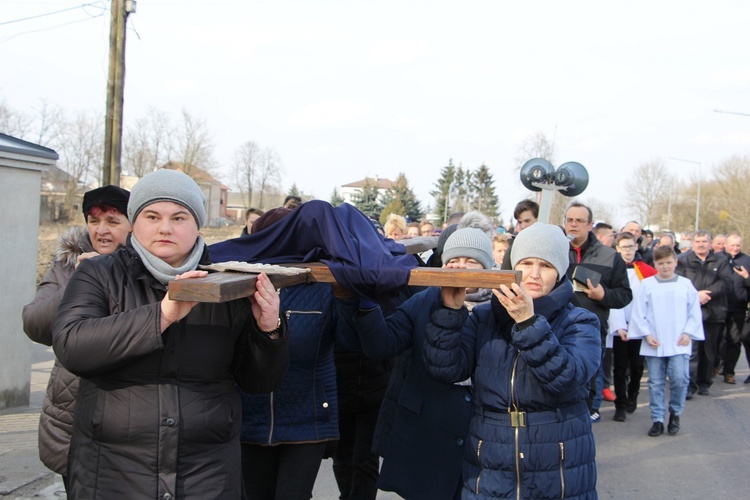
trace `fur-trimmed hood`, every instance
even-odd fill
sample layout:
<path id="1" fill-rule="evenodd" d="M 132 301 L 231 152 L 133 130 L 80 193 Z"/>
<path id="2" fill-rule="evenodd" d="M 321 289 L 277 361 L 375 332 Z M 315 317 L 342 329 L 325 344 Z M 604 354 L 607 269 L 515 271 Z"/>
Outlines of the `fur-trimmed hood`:
<path id="1" fill-rule="evenodd" d="M 67 265 L 75 265 L 78 256 L 84 253 L 94 251 L 90 239 L 87 229 L 81 226 L 72 226 L 58 237 L 57 244 L 54 257 L 56 261 L 60 261 Z"/>

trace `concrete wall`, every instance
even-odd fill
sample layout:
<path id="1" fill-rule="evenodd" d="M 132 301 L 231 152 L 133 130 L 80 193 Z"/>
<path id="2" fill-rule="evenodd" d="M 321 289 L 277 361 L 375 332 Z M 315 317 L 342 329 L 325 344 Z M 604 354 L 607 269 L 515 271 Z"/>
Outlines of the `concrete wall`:
<path id="1" fill-rule="evenodd" d="M 31 301 L 35 295 L 41 176 L 41 171 L 47 168 L 43 163 L 38 163 L 32 158 L 25 158 L 21 155 L 7 155 L 0 155 L 0 236 L 0 324 L 0 392 L 0 408 L 29 405 L 30 392 L 31 342 L 23 332 L 21 315 L 23 306 Z"/>

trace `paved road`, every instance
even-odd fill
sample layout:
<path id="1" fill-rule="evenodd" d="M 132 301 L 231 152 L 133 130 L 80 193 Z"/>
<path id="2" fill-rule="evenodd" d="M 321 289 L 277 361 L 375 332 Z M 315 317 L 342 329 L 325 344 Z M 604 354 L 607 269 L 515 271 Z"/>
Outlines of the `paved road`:
<path id="1" fill-rule="evenodd" d="M 743 356 L 737 373 L 738 385 L 728 385 L 719 377 L 715 378 L 710 397 L 696 396 L 689 402 L 681 420 L 682 428 L 677 436 L 664 435 L 656 438 L 646 436 L 651 423 L 648 407 L 648 392 L 644 378 L 638 410 L 622 423 L 613 421 L 614 408 L 612 403 L 605 403 L 602 409 L 603 420 L 593 425 L 597 443 L 598 491 L 601 499 L 735 499 L 750 498 L 750 384 L 741 384 L 750 372 Z M 44 389 L 51 365 L 51 352 L 43 346 L 35 346 L 32 363 L 32 402 L 30 408 L 0 411 L 0 498 L 49 500 L 63 498 L 62 484 L 38 462 L 36 450 L 36 425 Z M 326 500 L 339 498 L 330 461 L 325 459 L 321 467 L 313 498 Z M 390 500 L 400 498 L 392 493 L 380 492 L 378 500 Z"/>

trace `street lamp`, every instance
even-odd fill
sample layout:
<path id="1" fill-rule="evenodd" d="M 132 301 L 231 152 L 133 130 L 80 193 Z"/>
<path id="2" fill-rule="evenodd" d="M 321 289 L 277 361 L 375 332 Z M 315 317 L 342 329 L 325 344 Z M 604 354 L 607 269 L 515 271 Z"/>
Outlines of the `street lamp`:
<path id="1" fill-rule="evenodd" d="M 697 195 L 696 200 L 695 226 L 695 231 L 699 231 L 700 206 L 701 184 L 701 168 L 702 164 L 699 162 L 674 157 L 670 157 L 669 159 L 679 161 L 690 163 L 698 165 Z"/>

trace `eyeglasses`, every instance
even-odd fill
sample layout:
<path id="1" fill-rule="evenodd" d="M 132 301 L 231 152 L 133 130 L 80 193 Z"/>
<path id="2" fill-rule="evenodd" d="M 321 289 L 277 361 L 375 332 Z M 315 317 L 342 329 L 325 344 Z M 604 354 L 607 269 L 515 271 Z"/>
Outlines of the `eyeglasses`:
<path id="1" fill-rule="evenodd" d="M 565 218 L 564 221 L 567 224 L 573 224 L 582 225 L 587 224 L 590 222 L 589 221 L 585 219 L 581 219 Z"/>
<path id="2" fill-rule="evenodd" d="M 616 247 L 622 250 L 632 250 L 636 249 L 636 245 L 627 245 L 623 246 Z"/>

